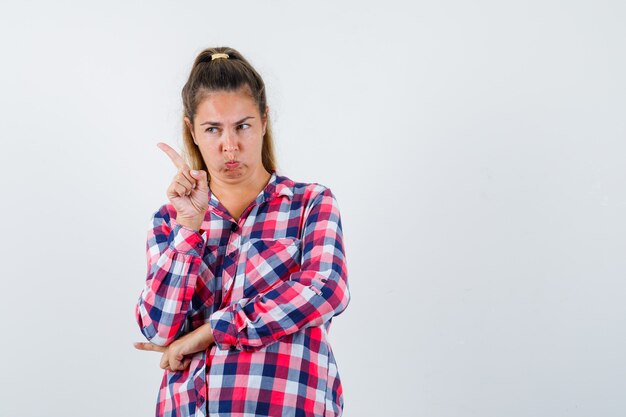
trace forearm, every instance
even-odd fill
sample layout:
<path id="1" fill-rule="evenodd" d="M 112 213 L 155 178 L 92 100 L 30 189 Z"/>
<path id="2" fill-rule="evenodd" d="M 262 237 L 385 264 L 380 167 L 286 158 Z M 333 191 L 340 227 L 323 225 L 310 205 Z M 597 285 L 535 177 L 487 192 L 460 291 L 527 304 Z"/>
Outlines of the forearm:
<path id="1" fill-rule="evenodd" d="M 343 273 L 326 273 L 307 271 L 303 274 L 299 273 L 293 274 L 290 280 L 285 281 L 273 290 L 249 299 L 244 299 L 212 314 L 210 320 L 215 333 L 215 342 L 222 350 L 232 346 L 243 351 L 256 351 L 284 337 L 311 326 L 319 326 L 345 310 L 351 298 L 344 268 Z"/>
<path id="2" fill-rule="evenodd" d="M 214 343 L 214 339 L 212 331 L 211 324 L 210 323 L 206 323 L 199 327 L 192 332 L 197 337 L 198 343 L 198 349 L 195 351 L 200 351 L 208 348 Z"/>

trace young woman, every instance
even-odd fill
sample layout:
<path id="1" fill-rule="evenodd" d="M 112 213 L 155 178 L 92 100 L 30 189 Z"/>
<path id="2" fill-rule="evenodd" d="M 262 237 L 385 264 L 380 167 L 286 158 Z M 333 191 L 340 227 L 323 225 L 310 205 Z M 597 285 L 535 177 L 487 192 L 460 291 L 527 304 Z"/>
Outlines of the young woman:
<path id="1" fill-rule="evenodd" d="M 166 193 L 170 203 L 162 205 L 152 217 L 147 243 L 147 278 L 135 308 L 135 317 L 147 341 L 134 344 L 137 349 L 162 352 L 161 365 L 164 372 L 157 400 L 156 416 L 340 416 L 344 407 L 342 387 L 335 358 L 327 338 L 332 318 L 345 310 L 350 298 L 339 208 L 331 189 L 320 184 L 298 182 L 277 174 L 264 81 L 243 56 L 231 47 L 208 48 L 198 55 L 182 92 L 184 108 L 183 129 L 185 159 L 163 142 L 157 145 L 168 155 L 178 170 Z"/>

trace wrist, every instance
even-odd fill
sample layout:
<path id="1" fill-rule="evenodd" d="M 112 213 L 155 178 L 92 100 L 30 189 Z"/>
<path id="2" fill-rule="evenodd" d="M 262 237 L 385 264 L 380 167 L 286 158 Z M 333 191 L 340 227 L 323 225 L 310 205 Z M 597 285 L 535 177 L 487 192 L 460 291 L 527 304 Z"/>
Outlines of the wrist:
<path id="1" fill-rule="evenodd" d="M 202 226 L 202 219 L 198 220 L 199 219 L 190 219 L 182 218 L 178 219 L 177 217 L 176 221 L 178 224 L 187 228 L 195 230 L 195 231 L 199 231 L 201 226 Z"/>
<path id="2" fill-rule="evenodd" d="M 205 323 L 205 324 L 201 326 L 198 330 L 199 333 L 202 341 L 202 345 L 204 348 L 208 348 L 210 346 L 214 343 L 214 340 L 212 330 L 210 323 Z"/>

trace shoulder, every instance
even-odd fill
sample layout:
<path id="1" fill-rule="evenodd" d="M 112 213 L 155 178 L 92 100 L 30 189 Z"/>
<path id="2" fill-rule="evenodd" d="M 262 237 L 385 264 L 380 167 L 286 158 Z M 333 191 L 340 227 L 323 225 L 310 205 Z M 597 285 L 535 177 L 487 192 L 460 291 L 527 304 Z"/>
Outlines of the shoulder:
<path id="1" fill-rule="evenodd" d="M 304 202 L 313 201 L 322 197 L 320 196 L 327 196 L 335 198 L 329 186 L 316 182 L 309 182 L 295 181 L 283 175 L 277 175 L 277 183 L 290 188 L 293 194 L 294 199 Z"/>
<path id="2" fill-rule="evenodd" d="M 340 211 L 338 201 L 328 185 L 317 182 L 310 182 L 294 181 L 284 176 L 279 178 L 285 183 L 289 183 L 293 193 L 291 201 L 291 208 L 297 207 L 302 209 L 301 214 L 308 219 L 313 213 L 313 217 L 318 217 L 320 213 L 325 213 L 324 216 L 329 217 L 340 217 Z"/>

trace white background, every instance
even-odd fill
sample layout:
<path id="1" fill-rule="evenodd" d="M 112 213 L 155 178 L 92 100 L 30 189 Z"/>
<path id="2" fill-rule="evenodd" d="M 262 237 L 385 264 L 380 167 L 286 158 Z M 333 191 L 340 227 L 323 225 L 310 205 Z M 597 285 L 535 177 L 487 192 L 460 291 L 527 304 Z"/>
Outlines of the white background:
<path id="1" fill-rule="evenodd" d="M 275 1 L 211 2 L 207 1 L 3 2 L 0 8 L 0 187 L 1 197 L 0 417 L 152 416 L 160 379 L 159 354 L 134 350 L 131 343 L 143 339 L 132 313 L 146 274 L 145 241 L 150 216 L 163 202 L 175 168 L 155 144 L 160 140 L 181 148 L 181 90 L 196 54 L 208 46 L 233 46 L 247 57 L 266 80 L 278 151 L 280 172 L 296 180 L 319 182 L 333 189 L 341 209 L 352 299 L 348 309 L 334 320 L 330 335 L 343 383 L 346 417 L 390 416 L 475 417 L 526 416 L 623 416 L 626 412 L 626 280 L 626 83 L 626 8 L 622 1 L 440 1 L 429 2 Z"/>

